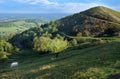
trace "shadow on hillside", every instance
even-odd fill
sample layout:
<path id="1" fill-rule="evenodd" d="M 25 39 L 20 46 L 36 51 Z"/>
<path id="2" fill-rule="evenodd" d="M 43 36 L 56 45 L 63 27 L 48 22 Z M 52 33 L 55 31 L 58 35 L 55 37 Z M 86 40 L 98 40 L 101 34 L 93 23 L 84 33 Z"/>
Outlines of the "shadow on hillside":
<path id="1" fill-rule="evenodd" d="M 111 75 L 107 78 L 109 79 L 120 79 L 120 73 L 113 75 Z"/>

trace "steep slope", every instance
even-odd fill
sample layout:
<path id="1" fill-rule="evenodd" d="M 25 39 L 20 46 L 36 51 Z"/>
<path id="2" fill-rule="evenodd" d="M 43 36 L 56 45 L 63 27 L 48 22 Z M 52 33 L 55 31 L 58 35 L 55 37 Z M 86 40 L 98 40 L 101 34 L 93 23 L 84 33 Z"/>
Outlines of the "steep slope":
<path id="1" fill-rule="evenodd" d="M 116 22 L 120 23 L 120 12 L 115 11 L 111 9 L 101 6 L 97 6 L 99 7 L 95 7 L 87 10 L 83 12 L 81 12 L 81 14 L 89 16 L 100 19 L 105 20 L 112 22 Z"/>
<path id="2" fill-rule="evenodd" d="M 58 26 L 59 30 L 65 32 L 67 34 L 71 35 L 75 35 L 80 32 L 80 34 L 81 32 L 83 36 L 96 36 L 102 33 L 109 28 L 113 28 L 112 27 L 119 29 L 117 28 L 120 28 L 120 13 L 115 11 L 108 8 L 103 7 L 101 6 L 97 6 L 99 7 L 95 7 L 85 11 L 72 15 L 61 19 L 57 21 L 59 24 Z"/>
<path id="3" fill-rule="evenodd" d="M 31 51 L 26 51 L 22 54 L 20 56 L 18 60 L 17 61 L 19 62 L 19 66 L 14 68 L 9 68 L 9 66 L 6 67 L 1 69 L 0 67 L 0 78 L 3 79 L 110 79 L 117 79 L 120 77 L 116 78 L 111 76 L 113 75 L 120 72 L 120 47 L 119 49 L 120 42 L 111 42 L 113 43 L 109 43 L 93 47 L 81 49 L 75 50 L 69 50 L 71 51 L 61 53 L 59 57 L 57 59 L 53 60 L 51 60 L 52 55 L 43 55 L 41 56 Z M 28 52 L 27 54 L 25 53 Z"/>

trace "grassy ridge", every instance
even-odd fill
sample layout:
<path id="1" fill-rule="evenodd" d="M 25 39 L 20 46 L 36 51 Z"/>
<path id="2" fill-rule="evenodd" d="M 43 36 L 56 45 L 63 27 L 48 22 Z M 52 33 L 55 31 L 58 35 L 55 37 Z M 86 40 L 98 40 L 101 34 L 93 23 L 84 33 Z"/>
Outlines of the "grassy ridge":
<path id="1" fill-rule="evenodd" d="M 120 64 L 117 63 L 120 63 L 120 47 L 119 49 L 120 42 L 110 42 L 112 43 L 107 43 L 105 44 L 93 47 L 91 47 L 83 49 L 74 50 L 61 53 L 59 57 L 57 59 L 53 60 L 51 60 L 52 55 L 44 55 L 40 56 L 36 54 L 32 54 L 33 52 L 28 51 L 24 51 L 30 55 L 24 54 L 23 56 L 21 53 L 21 57 L 18 60 L 20 63 L 18 67 L 14 68 L 9 68 L 8 65 L 5 69 L 1 69 L 0 72 L 1 73 L 0 78 L 11 79 L 91 79 L 89 78 L 96 79 L 109 79 L 110 75 L 113 74 L 120 72 L 120 68 L 119 70 Z"/>

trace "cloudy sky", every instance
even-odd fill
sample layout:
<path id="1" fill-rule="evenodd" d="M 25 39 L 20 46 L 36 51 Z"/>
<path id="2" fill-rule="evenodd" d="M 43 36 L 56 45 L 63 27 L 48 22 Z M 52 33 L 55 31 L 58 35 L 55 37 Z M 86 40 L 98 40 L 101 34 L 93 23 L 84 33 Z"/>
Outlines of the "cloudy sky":
<path id="1" fill-rule="evenodd" d="M 120 0 L 0 0 L 0 13 L 76 13 L 87 9 L 95 6 L 104 6 L 120 11 Z"/>

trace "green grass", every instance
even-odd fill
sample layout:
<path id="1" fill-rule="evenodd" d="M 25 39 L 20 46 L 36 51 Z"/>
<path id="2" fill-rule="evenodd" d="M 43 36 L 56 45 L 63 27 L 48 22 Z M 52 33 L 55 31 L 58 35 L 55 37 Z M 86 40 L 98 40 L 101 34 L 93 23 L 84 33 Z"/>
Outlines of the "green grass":
<path id="1" fill-rule="evenodd" d="M 22 30 L 21 31 L 26 29 L 27 28 L 21 29 L 19 27 L 0 27 L 0 32 L 5 32 L 3 33 L 7 32 L 5 33 L 11 33 L 12 32 L 13 33 L 18 31 L 19 29 L 19 31 Z"/>
<path id="2" fill-rule="evenodd" d="M 72 50 L 61 53 L 59 57 L 57 59 L 53 60 L 51 60 L 52 55 L 47 54 L 43 55 L 34 54 L 34 52 L 30 51 L 23 51 L 20 55 L 17 61 L 19 61 L 19 66 L 14 68 L 10 68 L 9 65 L 10 64 L 4 64 L 4 68 L 0 67 L 0 79 L 110 79 L 108 78 L 112 75 L 110 74 L 115 74 L 120 72 L 120 64 L 119 66 L 120 58 L 120 42 L 116 42 L 113 42 L 100 45 L 92 47 L 81 49 L 76 50 Z M 116 69 L 116 65 L 118 66 Z"/>
<path id="3" fill-rule="evenodd" d="M 18 21 L 4 22 L 0 23 L 0 35 L 2 35 L 12 33 L 17 33 L 22 32 L 32 27 L 37 27 L 36 23 L 31 21 L 32 22 L 28 22 L 25 20 L 16 20 Z M 41 21 L 40 21 L 36 22 L 40 24 L 39 25 L 46 23 Z"/>
<path id="4" fill-rule="evenodd" d="M 118 12 L 114 10 L 107 8 L 105 9 L 107 10 L 113 14 L 120 18 L 120 12 Z"/>

